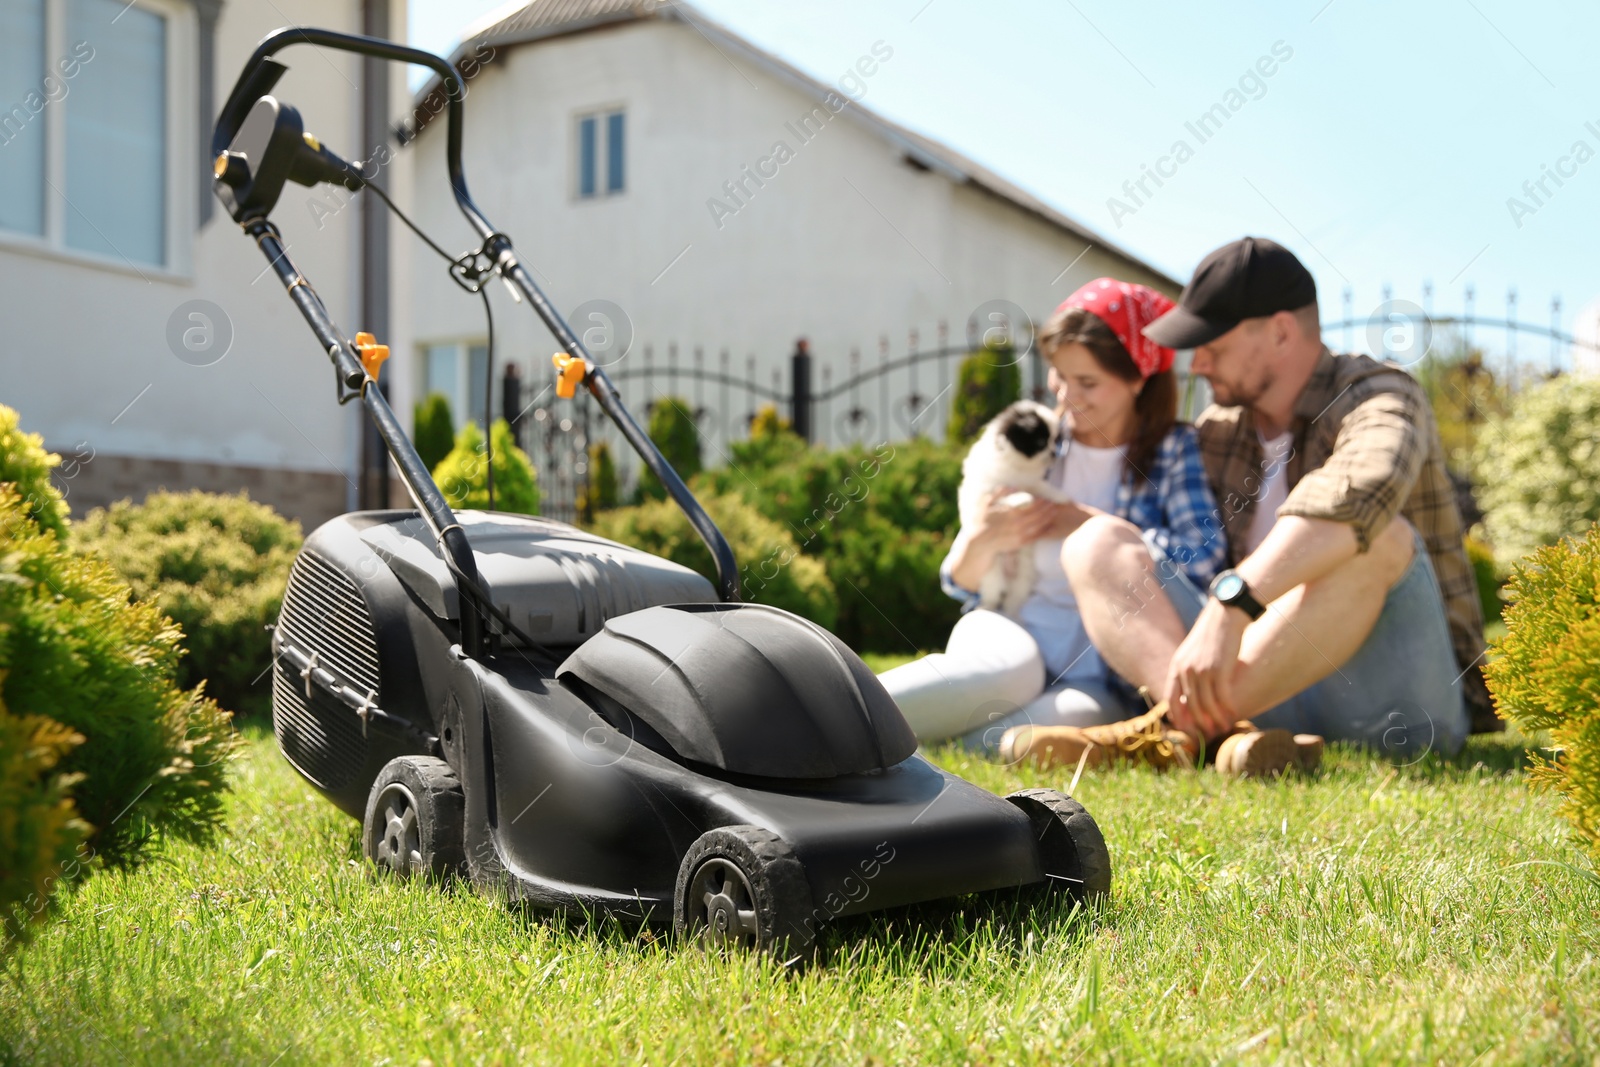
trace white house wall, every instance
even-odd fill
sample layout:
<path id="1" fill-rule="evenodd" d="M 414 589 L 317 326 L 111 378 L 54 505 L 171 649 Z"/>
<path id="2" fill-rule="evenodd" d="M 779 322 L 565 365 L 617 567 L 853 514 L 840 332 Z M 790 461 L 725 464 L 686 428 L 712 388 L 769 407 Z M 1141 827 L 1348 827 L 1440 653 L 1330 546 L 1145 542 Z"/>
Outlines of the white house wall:
<path id="1" fill-rule="evenodd" d="M 912 327 L 931 348 L 941 318 L 958 344 L 974 309 L 992 298 L 1011 299 L 1039 321 L 1078 284 L 1103 273 L 1171 287 L 1137 263 L 1092 248 L 1079 238 L 986 192 L 907 165 L 883 136 L 852 119 L 847 108 L 804 144 L 792 129 L 817 103 L 756 64 L 726 58 L 689 25 L 651 19 L 503 50 L 471 83 L 466 105 L 465 161 L 473 195 L 492 221 L 507 233 L 564 314 L 587 300 L 612 300 L 630 315 L 636 339 L 628 361 L 640 360 L 648 342 L 660 367 L 675 343 L 680 366 L 689 367 L 694 346 L 704 346 L 708 368 L 727 347 L 738 373 L 753 353 L 764 385 L 803 334 L 819 363 L 832 363 L 836 382 L 854 345 L 870 367 L 882 334 L 901 355 Z M 573 194 L 575 116 L 616 104 L 627 109 L 625 194 L 580 202 Z M 414 307 L 417 342 L 482 338 L 482 310 L 445 280 L 437 260 L 417 257 Z M 415 143 L 419 216 L 453 248 L 474 243 L 448 195 L 443 160 L 445 122 L 436 120 Z M 533 362 L 536 382 L 546 382 L 552 342 L 525 308 L 517 309 L 495 288 L 502 353 Z M 771 153 L 782 140 L 795 155 L 719 225 L 707 201 L 736 205 L 722 186 Z M 892 54 L 869 79 L 862 103 L 871 106 L 874 84 L 898 75 Z M 875 42 L 863 39 L 859 52 L 870 57 Z"/>
<path id="2" fill-rule="evenodd" d="M 317 493 L 321 499 L 301 512 L 315 520 L 352 502 L 359 452 L 358 407 L 337 407 L 329 363 L 259 252 L 217 205 L 208 224 L 196 233 L 196 185 L 210 180 L 198 153 L 193 7 L 183 4 L 189 27 L 188 54 L 173 54 L 181 73 L 178 144 L 181 222 L 189 265 L 176 273 L 18 250 L 0 243 L 0 290 L 8 294 L 5 332 L 0 338 L 0 400 L 18 409 L 25 429 L 43 433 L 49 446 L 67 455 L 88 450 L 97 457 L 90 469 L 125 471 L 117 486 L 91 476 L 91 497 L 137 494 L 151 478 L 224 490 L 231 479 L 293 512 L 296 492 Z M 359 323 L 359 226 L 357 206 L 316 218 L 307 202 L 330 195 L 290 184 L 275 213 L 293 260 L 320 294 L 337 322 L 353 334 Z M 300 109 L 310 130 L 347 158 L 360 157 L 359 60 L 302 46 L 279 54 L 291 67 L 274 92 Z M 232 0 L 223 5 L 217 27 L 214 102 L 220 108 L 245 60 L 263 35 L 288 23 L 360 32 L 360 5 L 352 0 Z M 230 351 L 212 366 L 194 366 L 174 356 L 167 339 L 169 318 L 193 299 L 222 307 L 234 333 Z M 408 351 L 406 300 L 394 300 L 395 350 Z M 384 177 L 408 200 L 405 158 Z M 406 99 L 403 70 L 396 68 L 390 94 L 397 112 Z M 391 25 L 405 26 L 404 0 L 392 7 Z M 395 270 L 406 269 L 403 249 Z"/>

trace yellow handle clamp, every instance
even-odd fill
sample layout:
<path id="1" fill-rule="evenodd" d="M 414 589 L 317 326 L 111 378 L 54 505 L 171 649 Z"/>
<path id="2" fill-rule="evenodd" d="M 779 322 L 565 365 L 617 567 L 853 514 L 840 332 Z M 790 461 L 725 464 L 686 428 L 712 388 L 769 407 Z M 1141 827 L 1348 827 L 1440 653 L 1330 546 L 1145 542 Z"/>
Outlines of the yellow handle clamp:
<path id="1" fill-rule="evenodd" d="M 360 356 L 363 368 L 368 377 L 374 380 L 378 378 L 381 367 L 390 355 L 388 346 L 377 344 L 374 334 L 359 331 L 355 336 L 354 346 Z"/>
<path id="2" fill-rule="evenodd" d="M 577 385 L 584 379 L 587 369 L 585 361 L 581 358 L 558 352 L 553 355 L 552 362 L 558 373 L 556 388 L 558 397 L 570 399 L 574 397 Z"/>

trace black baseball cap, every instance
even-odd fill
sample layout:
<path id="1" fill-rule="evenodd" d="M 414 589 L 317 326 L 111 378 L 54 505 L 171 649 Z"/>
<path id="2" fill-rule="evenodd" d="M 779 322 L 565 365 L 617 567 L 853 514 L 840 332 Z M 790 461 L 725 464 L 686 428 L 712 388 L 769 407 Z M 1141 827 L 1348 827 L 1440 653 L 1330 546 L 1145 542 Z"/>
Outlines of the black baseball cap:
<path id="1" fill-rule="evenodd" d="M 1298 309 L 1316 301 L 1316 286 L 1311 274 L 1291 251 L 1267 238 L 1245 237 L 1216 249 L 1202 260 L 1176 306 L 1142 330 L 1145 336 L 1159 344 L 1173 349 L 1189 349 L 1208 343 L 1237 326 L 1241 321 Z"/>

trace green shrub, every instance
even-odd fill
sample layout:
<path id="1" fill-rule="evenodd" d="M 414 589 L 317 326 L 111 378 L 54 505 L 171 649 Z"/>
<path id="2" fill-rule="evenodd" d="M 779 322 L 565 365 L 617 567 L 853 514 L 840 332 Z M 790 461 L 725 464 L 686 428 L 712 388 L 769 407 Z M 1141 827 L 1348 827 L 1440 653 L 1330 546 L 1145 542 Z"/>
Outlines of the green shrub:
<path id="1" fill-rule="evenodd" d="M 199 692 L 183 692 L 175 683 L 181 655 L 181 633 L 152 603 L 130 602 L 130 590 L 108 563 L 88 554 L 69 550 L 53 532 L 35 525 L 14 486 L 0 483 L 0 700 L 17 718 L 48 717 L 86 739 L 60 759 L 61 773 L 83 775 L 70 789 L 79 814 L 92 828 L 85 846 L 97 864 L 126 867 L 148 859 L 161 836 L 203 841 L 213 836 L 221 820 L 225 761 L 237 742 L 226 712 Z"/>
<path id="2" fill-rule="evenodd" d="M 1465 540 L 1465 548 L 1475 576 L 1483 617 L 1486 623 L 1498 621 L 1502 618 L 1504 606 L 1500 593 L 1504 583 L 1492 550 L 1487 544 L 1469 535 Z"/>
<path id="3" fill-rule="evenodd" d="M 454 422 L 448 398 L 441 393 L 433 392 L 414 406 L 413 439 L 417 451 L 425 467 L 432 472 L 454 447 L 455 435 Z"/>
<path id="4" fill-rule="evenodd" d="M 433 471 L 434 480 L 453 508 L 488 508 L 487 472 L 489 465 L 484 462 L 485 445 L 482 433 L 475 422 L 468 422 L 457 435 L 454 446 Z M 495 510 L 526 514 L 538 514 L 540 501 L 535 471 L 527 454 L 515 444 L 506 420 L 498 419 L 492 424 Z"/>
<path id="5" fill-rule="evenodd" d="M 956 499 L 962 451 L 924 440 L 829 450 L 808 447 L 792 435 L 735 444 L 731 464 L 702 474 L 695 484 L 698 492 L 738 494 L 793 535 L 802 552 L 821 561 L 838 595 L 837 635 L 857 651 L 891 652 L 943 647 L 960 607 L 940 590 L 937 571 L 958 525 Z"/>
<path id="6" fill-rule="evenodd" d="M 838 618 L 834 590 L 821 563 L 801 553 L 790 533 L 735 494 L 700 496 L 701 502 L 728 540 L 740 569 L 742 599 L 789 610 L 831 630 Z M 657 501 L 602 513 L 591 528 L 600 535 L 650 552 L 700 572 L 715 583 L 716 573 L 711 554 L 678 506 L 672 501 Z"/>
<path id="7" fill-rule="evenodd" d="M 83 742 L 82 736 L 44 716 L 17 717 L 8 713 L 0 702 L 0 954 L 26 936 L 29 924 L 42 916 L 63 873 L 67 871 L 90 828 L 78 817 L 69 792 L 77 777 L 57 770 L 61 758 Z"/>
<path id="8" fill-rule="evenodd" d="M 1525 731 L 1548 730 L 1561 755 L 1552 760 L 1537 759 L 1532 776 L 1534 784 L 1556 790 L 1562 795 L 1561 813 L 1574 825 L 1591 857 L 1600 863 L 1600 656 L 1600 527 L 1591 526 L 1586 537 L 1545 547 L 1515 566 L 1508 584 L 1507 633 L 1498 643 L 1484 672 L 1500 713 Z"/>
<path id="9" fill-rule="evenodd" d="M 18 412 L 0 403 L 0 483 L 9 483 L 15 486 L 31 521 L 41 529 L 50 530 L 62 537 L 66 536 L 68 508 L 63 498 L 50 481 L 50 473 L 60 462 L 60 457 L 45 450 L 40 435 L 22 432 Z"/>
<path id="10" fill-rule="evenodd" d="M 619 485 L 616 467 L 608 442 L 601 440 L 590 445 L 588 450 L 586 478 L 580 487 L 577 508 L 580 522 L 586 524 L 593 523 L 600 512 L 617 507 L 619 503 Z"/>
<path id="11" fill-rule="evenodd" d="M 648 425 L 648 434 L 665 459 L 686 483 L 702 470 L 701 439 L 689 402 L 681 397 L 662 395 L 657 398 L 651 410 Z M 642 466 L 634 503 L 666 499 L 665 487 L 647 466 Z"/>
<path id="12" fill-rule="evenodd" d="M 225 707 L 240 714 L 267 715 L 270 711 L 270 683 L 257 684 L 271 657 L 268 629 L 276 620 L 288 574 L 302 540 L 299 525 L 243 494 L 227 495 L 197 492 L 156 492 L 139 505 L 124 501 L 94 512 L 73 527 L 73 543 L 109 561 L 139 600 L 154 604 L 182 628 L 187 655 L 179 666 L 177 684 L 186 689 L 205 681 L 207 693 Z"/>
<path id="13" fill-rule="evenodd" d="M 1513 561 L 1563 537 L 1580 535 L 1600 517 L 1600 380 L 1565 377 L 1529 389 L 1515 396 L 1509 416 L 1491 420 L 1490 431 L 1478 435 L 1474 476 L 1485 517 L 1484 529 L 1499 558 Z"/>
<path id="14" fill-rule="evenodd" d="M 946 432 L 948 442 L 955 444 L 969 444 L 976 439 L 984 426 L 1008 405 L 1020 398 L 1022 385 L 1020 362 L 1013 348 L 1008 345 L 987 345 L 966 356 L 960 364 Z"/>

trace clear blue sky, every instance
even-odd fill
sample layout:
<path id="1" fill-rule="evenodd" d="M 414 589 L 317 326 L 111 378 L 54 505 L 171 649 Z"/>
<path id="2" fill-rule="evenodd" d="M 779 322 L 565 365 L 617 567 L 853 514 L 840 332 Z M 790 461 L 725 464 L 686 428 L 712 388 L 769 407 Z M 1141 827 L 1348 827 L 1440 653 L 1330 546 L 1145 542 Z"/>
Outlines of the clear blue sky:
<path id="1" fill-rule="evenodd" d="M 1210 248 L 1247 232 L 1273 236 L 1293 248 L 1316 275 L 1326 320 L 1342 317 L 1344 288 L 1351 287 L 1356 315 L 1365 316 L 1381 302 L 1383 286 L 1420 303 L 1423 282 L 1432 280 L 1436 314 L 1460 312 L 1466 285 L 1476 286 L 1478 312 L 1504 315 L 1507 288 L 1517 287 L 1519 320 L 1548 323 L 1552 295 L 1561 296 L 1563 327 L 1600 292 L 1600 63 L 1600 4 L 1464 0 L 1239 0 L 1199 3 L 1172 0 L 695 0 L 702 13 L 824 80 L 833 81 L 881 38 L 896 50 L 861 103 L 961 151 L 1181 279 Z M 483 0 L 411 0 L 412 43 L 446 52 L 469 21 L 501 5 Z M 1204 143 L 1184 125 L 1224 97 L 1275 46 L 1293 53 L 1257 84 L 1246 81 L 1246 102 Z M 1159 163 L 1171 176 L 1133 201 L 1122 187 Z M 1519 353 L 1543 363 L 1549 344 L 1523 337 Z M 1193 157 L 1161 162 L 1182 139 Z M 1537 203 L 1522 187 L 1545 177 Z M 1568 174 L 1559 186 L 1544 174 L 1558 166 Z M 1113 218 L 1112 196 L 1134 210 Z M 1573 156 L 1580 140 L 1595 158 Z M 1528 208 L 1513 219 L 1512 196 Z"/>

